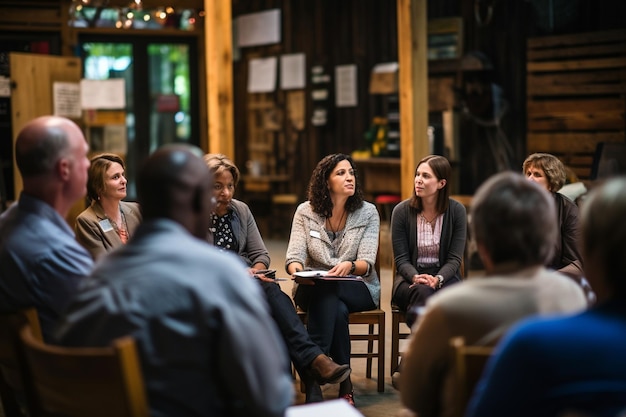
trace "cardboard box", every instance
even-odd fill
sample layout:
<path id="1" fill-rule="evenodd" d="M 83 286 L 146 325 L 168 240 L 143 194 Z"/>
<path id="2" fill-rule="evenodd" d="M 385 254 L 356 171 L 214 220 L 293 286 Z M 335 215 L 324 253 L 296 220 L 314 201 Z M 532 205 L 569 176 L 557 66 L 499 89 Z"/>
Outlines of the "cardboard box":
<path id="1" fill-rule="evenodd" d="M 398 92 L 398 64 L 394 62 L 391 63 L 377 64 L 373 69 L 371 74 L 369 90 L 370 94 L 393 94 Z"/>

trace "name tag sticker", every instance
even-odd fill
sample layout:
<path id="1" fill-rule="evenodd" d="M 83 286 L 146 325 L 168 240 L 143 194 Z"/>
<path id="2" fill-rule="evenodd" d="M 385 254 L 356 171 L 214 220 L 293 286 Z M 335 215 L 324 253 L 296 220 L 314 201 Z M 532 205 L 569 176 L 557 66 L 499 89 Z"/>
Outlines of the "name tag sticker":
<path id="1" fill-rule="evenodd" d="M 112 224 L 110 223 L 109 219 L 104 219 L 99 222 L 99 224 L 103 232 L 107 232 L 113 230 Z"/>
<path id="2" fill-rule="evenodd" d="M 315 238 L 320 239 L 321 237 L 320 232 L 312 230 L 310 232 L 310 236 L 314 237 Z"/>

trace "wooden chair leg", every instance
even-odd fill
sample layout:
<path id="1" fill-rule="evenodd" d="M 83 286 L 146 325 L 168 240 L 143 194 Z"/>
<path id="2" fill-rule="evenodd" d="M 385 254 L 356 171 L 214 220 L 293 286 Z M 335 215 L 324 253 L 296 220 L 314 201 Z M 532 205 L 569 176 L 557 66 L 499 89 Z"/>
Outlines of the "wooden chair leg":
<path id="1" fill-rule="evenodd" d="M 374 341 L 370 338 L 367 343 L 367 350 L 368 356 L 366 360 L 366 378 L 370 379 L 372 374 L 372 358 Z M 373 324 L 369 324 L 369 335 L 372 335 L 374 330 L 374 326 Z"/>
<path id="2" fill-rule="evenodd" d="M 378 338 L 378 392 L 384 392 L 384 369 L 385 347 L 385 319 L 383 314 L 383 318 L 379 321 Z"/>
<path id="3" fill-rule="evenodd" d="M 400 325 L 399 318 L 400 315 L 396 312 L 392 312 L 392 327 L 391 356 L 391 376 L 397 370 L 399 363 L 399 329 Z"/>

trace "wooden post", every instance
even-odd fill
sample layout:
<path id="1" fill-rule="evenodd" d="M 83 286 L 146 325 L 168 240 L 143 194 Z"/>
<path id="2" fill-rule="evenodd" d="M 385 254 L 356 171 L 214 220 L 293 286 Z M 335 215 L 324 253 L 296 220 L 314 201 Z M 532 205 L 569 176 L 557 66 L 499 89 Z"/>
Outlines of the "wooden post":
<path id="1" fill-rule="evenodd" d="M 413 191 L 415 165 L 420 159 L 430 153 L 430 149 L 427 136 L 428 120 L 428 84 L 427 51 L 427 0 L 397 0 L 399 81 L 401 157 L 401 187 L 403 199 L 409 198 Z"/>
<path id="2" fill-rule="evenodd" d="M 212 153 L 223 153 L 231 158 L 235 156 L 234 152 L 233 91 L 232 42 L 232 22 L 231 0 L 204 0 L 205 18 L 205 53 L 207 82 L 206 86 L 207 92 L 208 142 L 201 147 Z"/>

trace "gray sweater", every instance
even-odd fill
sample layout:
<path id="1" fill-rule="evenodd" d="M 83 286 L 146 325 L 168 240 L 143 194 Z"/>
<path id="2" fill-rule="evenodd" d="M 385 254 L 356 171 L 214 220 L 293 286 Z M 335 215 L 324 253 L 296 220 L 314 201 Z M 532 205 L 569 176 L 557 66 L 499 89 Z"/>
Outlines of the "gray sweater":
<path id="1" fill-rule="evenodd" d="M 378 250 L 380 218 L 376 208 L 372 203 L 364 202 L 362 207 L 348 214 L 342 239 L 336 252 L 332 248 L 331 242 L 325 230 L 325 218 L 313 211 L 308 201 L 299 205 L 294 215 L 291 233 L 286 256 L 286 268 L 290 263 L 297 262 L 308 268 L 327 270 L 344 261 L 364 260 L 370 264 L 370 276 L 362 276 L 375 304 L 379 306 L 380 292 L 380 282 L 374 267 Z M 294 295 L 298 284 L 294 284 Z"/>

